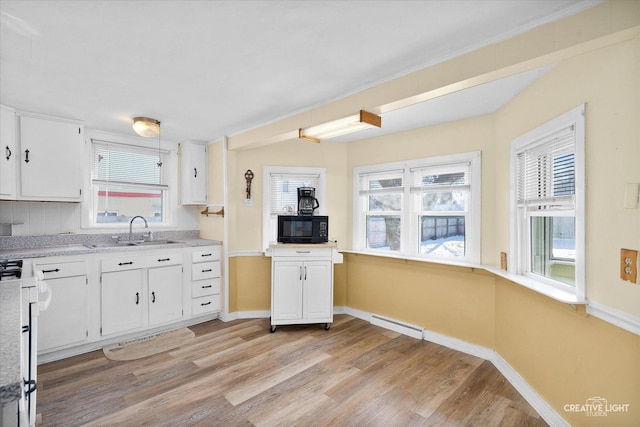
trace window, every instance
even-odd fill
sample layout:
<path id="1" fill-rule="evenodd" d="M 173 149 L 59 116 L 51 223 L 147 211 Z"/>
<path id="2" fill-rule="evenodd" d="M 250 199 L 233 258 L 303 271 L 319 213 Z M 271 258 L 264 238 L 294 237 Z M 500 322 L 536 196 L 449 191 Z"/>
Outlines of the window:
<path id="1" fill-rule="evenodd" d="M 290 167 L 275 167 L 265 166 L 263 172 L 264 179 L 263 188 L 264 199 L 263 208 L 263 248 L 268 249 L 270 242 L 277 241 L 277 215 L 296 215 L 298 210 L 297 191 L 298 187 L 312 187 L 316 189 L 315 196 L 319 202 L 319 207 L 315 214 L 326 215 L 325 195 L 326 181 L 326 170 L 322 168 Z"/>
<path id="2" fill-rule="evenodd" d="M 150 225 L 155 224 L 168 224 L 167 212 L 168 198 L 167 170 L 168 160 L 167 152 L 123 144 L 92 140 L 92 174 L 91 178 L 92 190 L 92 224 L 102 226 L 127 223 L 135 216 L 139 215 L 144 217 Z"/>
<path id="3" fill-rule="evenodd" d="M 509 270 L 530 277 L 547 285 L 565 290 L 584 298 L 584 104 L 518 138 L 511 143 L 512 194 L 511 247 L 513 264 Z"/>
<path id="4" fill-rule="evenodd" d="M 414 160 L 408 162 L 359 167 L 354 169 L 354 248 L 358 250 L 454 261 L 480 263 L 480 151 L 439 157 Z"/>

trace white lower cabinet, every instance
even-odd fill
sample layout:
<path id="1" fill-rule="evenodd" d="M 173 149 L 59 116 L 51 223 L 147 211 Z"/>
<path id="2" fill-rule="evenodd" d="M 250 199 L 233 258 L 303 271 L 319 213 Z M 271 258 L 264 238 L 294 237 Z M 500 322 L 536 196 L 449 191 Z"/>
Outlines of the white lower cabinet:
<path id="1" fill-rule="evenodd" d="M 199 248 L 192 252 L 191 281 L 191 316 L 197 316 L 220 311 L 221 307 L 221 285 L 220 246 L 214 246 Z"/>
<path id="2" fill-rule="evenodd" d="M 180 320 L 183 316 L 182 296 L 183 292 L 183 258 L 181 254 L 156 254 L 147 256 L 117 257 L 109 257 L 102 260 L 101 289 L 102 325 L 101 335 L 109 335 L 133 330 L 148 326 L 155 326 Z"/>
<path id="3" fill-rule="evenodd" d="M 307 249 L 296 251 L 274 248 L 272 258 L 271 328 L 274 333 L 276 325 L 293 324 L 324 323 L 327 330 L 333 320 L 333 265 L 330 251 Z"/>
<path id="4" fill-rule="evenodd" d="M 154 268 L 149 269 L 149 293 L 148 297 L 149 311 L 149 325 L 153 326 L 179 320 L 183 317 L 182 288 L 182 265 L 171 266 Z"/>
<path id="5" fill-rule="evenodd" d="M 102 310 L 101 317 L 102 322 L 101 331 L 102 335 L 109 335 L 128 331 L 140 328 L 143 323 L 142 299 L 143 269 L 134 269 L 130 270 L 113 272 L 103 272 L 101 279 L 101 306 Z"/>
<path id="6" fill-rule="evenodd" d="M 36 264 L 36 271 L 42 271 L 46 282 L 51 289 L 53 297 L 47 309 L 40 312 L 38 320 L 38 351 L 45 351 L 56 348 L 61 348 L 84 343 L 88 336 L 88 293 L 87 270 L 86 263 L 82 261 L 77 262 L 58 262 L 50 264 Z"/>

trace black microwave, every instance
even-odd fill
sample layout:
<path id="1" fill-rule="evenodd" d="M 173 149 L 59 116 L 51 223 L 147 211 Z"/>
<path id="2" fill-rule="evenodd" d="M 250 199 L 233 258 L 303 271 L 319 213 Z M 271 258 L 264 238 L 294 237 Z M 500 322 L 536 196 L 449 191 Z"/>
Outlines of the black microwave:
<path id="1" fill-rule="evenodd" d="M 328 241 L 328 216 L 308 216 L 278 215 L 278 228 L 277 241 L 280 243 L 324 243 Z"/>

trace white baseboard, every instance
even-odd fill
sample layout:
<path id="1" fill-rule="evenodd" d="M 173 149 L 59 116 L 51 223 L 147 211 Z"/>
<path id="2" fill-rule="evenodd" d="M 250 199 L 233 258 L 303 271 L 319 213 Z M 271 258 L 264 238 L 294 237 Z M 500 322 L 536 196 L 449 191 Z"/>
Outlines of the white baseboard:
<path id="1" fill-rule="evenodd" d="M 591 315 L 637 335 L 640 335 L 640 318 L 632 315 L 609 307 L 601 304 L 590 301 L 586 308 L 587 314 Z"/>
<path id="2" fill-rule="evenodd" d="M 548 424 L 553 427 L 562 426 L 570 426 L 531 386 L 498 354 L 494 350 L 492 362 L 493 364 L 509 382 L 525 399 Z"/>
<path id="3" fill-rule="evenodd" d="M 236 319 L 249 319 L 268 318 L 271 316 L 271 312 L 266 310 L 261 310 L 263 311 L 241 311 L 233 313 L 237 315 Z"/>
<path id="4" fill-rule="evenodd" d="M 444 335 L 436 332 L 430 331 L 425 329 L 423 335 L 423 339 L 461 352 L 472 355 L 479 358 L 490 361 L 494 360 L 495 351 L 489 348 Z"/>

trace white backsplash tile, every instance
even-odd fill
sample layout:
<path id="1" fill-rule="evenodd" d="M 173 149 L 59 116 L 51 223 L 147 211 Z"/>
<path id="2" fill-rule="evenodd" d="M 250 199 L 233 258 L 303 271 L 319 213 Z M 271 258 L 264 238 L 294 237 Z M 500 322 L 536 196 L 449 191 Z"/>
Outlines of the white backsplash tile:
<path id="1" fill-rule="evenodd" d="M 29 216 L 29 235 L 41 235 L 45 234 L 45 207 L 46 203 L 32 202 L 28 202 Z"/>
<path id="2" fill-rule="evenodd" d="M 9 201 L 0 201 L 0 223 L 7 224 L 13 223 L 12 222 L 13 218 L 12 207 L 13 202 Z"/>
<path id="3" fill-rule="evenodd" d="M 12 226 L 12 234 L 17 236 L 28 235 L 30 234 L 29 229 L 30 231 L 29 202 L 12 202 L 12 216 L 14 224 L 17 223 L 22 223 Z"/>
<path id="4" fill-rule="evenodd" d="M 60 203 L 47 203 L 42 206 L 44 206 L 44 234 L 50 235 L 59 233 L 60 225 Z"/>
<path id="5" fill-rule="evenodd" d="M 59 203 L 59 233 L 66 233 L 81 232 L 80 227 L 80 204 L 68 203 Z"/>

